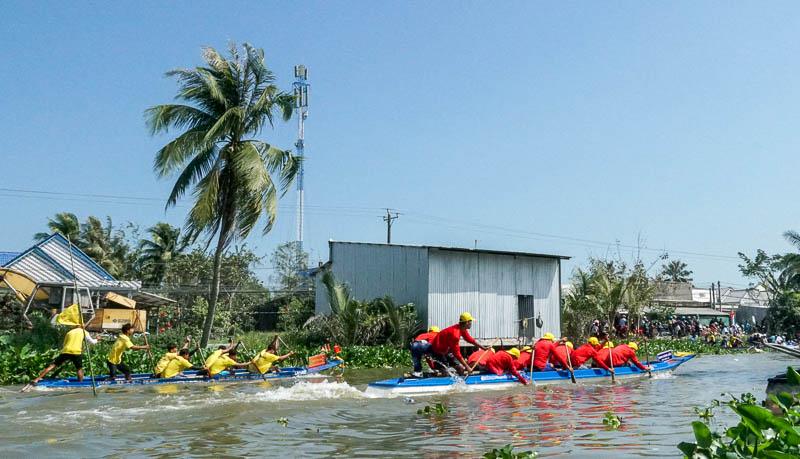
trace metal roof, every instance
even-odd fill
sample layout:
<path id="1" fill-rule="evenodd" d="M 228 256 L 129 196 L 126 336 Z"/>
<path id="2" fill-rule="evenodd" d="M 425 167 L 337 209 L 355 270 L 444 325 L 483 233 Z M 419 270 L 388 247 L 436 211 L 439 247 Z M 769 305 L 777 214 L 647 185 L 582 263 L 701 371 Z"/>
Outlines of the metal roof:
<path id="1" fill-rule="evenodd" d="M 0 267 L 3 267 L 7 263 L 18 256 L 21 253 L 17 252 L 10 252 L 0 251 Z"/>
<path id="2" fill-rule="evenodd" d="M 56 233 L 23 252 L 8 262 L 3 266 L 26 274 L 37 282 L 45 284 L 70 285 L 77 279 L 80 286 L 98 289 L 132 289 L 137 290 L 142 286 L 140 281 L 118 281 L 99 265 L 78 248 L 72 245 L 72 256 L 70 256 L 70 243 L 61 235 Z M 74 259 L 74 271 L 72 267 Z"/>
<path id="3" fill-rule="evenodd" d="M 334 243 L 341 244 L 371 245 L 378 246 L 405 247 L 440 250 L 445 251 L 480 253 L 517 256 L 537 257 L 541 258 L 564 259 L 569 259 L 572 257 L 561 255 L 547 254 L 524 252 L 496 250 L 490 249 L 475 249 L 459 247 L 401 244 L 393 244 L 377 243 L 329 240 L 329 245 Z"/>

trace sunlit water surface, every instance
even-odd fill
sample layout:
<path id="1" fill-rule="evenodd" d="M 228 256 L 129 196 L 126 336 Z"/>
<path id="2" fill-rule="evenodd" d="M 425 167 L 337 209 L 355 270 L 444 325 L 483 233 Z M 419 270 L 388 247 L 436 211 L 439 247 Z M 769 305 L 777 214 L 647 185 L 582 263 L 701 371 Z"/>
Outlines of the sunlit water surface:
<path id="1" fill-rule="evenodd" d="M 348 371 L 342 381 L 269 384 L 264 382 L 229 385 L 171 385 L 101 390 L 97 399 L 88 391 L 37 390 L 26 394 L 17 393 L 19 387 L 0 387 L 0 457 L 196 456 L 201 457 L 479 457 L 489 449 L 511 443 L 521 450 L 536 450 L 544 457 L 680 457 L 676 444 L 692 439 L 690 422 L 697 419 L 692 407 L 706 405 L 725 392 L 752 392 L 763 399 L 767 378 L 781 372 L 794 360 L 774 353 L 730 356 L 704 356 L 688 362 L 674 374 L 639 380 L 543 386 L 479 392 L 459 392 L 428 397 L 382 396 L 365 390 L 366 382 L 398 374 L 398 370 Z M 416 413 L 422 406 L 442 402 L 451 410 L 446 415 L 426 417 Z M 601 422 L 606 411 L 614 411 L 624 422 L 619 430 L 607 430 Z M 732 424 L 734 418 L 723 407 L 712 422 L 719 426 Z M 276 422 L 285 417 L 289 423 Z"/>

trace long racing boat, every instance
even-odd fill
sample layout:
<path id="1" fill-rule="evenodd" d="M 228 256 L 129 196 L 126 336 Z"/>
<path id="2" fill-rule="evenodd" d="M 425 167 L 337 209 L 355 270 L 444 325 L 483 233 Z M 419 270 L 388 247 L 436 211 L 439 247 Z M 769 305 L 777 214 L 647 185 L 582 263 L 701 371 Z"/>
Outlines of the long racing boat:
<path id="1" fill-rule="evenodd" d="M 455 377 L 398 378 L 377 381 L 369 384 L 368 388 L 372 390 L 409 394 L 422 394 L 446 392 L 462 385 L 468 390 L 497 389 L 512 387 L 520 384 L 516 378 L 509 374 L 496 375 L 492 373 L 469 375 L 465 378 Z M 694 353 L 678 357 L 669 352 L 659 356 L 659 360 L 647 363 L 652 366 L 651 374 L 668 373 L 695 357 Z M 534 384 L 546 384 L 570 382 L 570 373 L 566 370 L 532 372 Z M 610 379 L 610 372 L 598 368 L 574 369 L 575 379 L 585 381 Z M 633 366 L 615 367 L 615 377 L 626 379 L 647 376 L 648 372 Z M 520 372 L 525 379 L 531 380 L 531 372 Z"/>
<path id="2" fill-rule="evenodd" d="M 342 364 L 342 360 L 332 359 L 320 365 L 305 367 L 282 367 L 279 371 L 262 374 L 245 370 L 238 370 L 234 372 L 224 371 L 213 377 L 200 376 L 195 370 L 184 371 L 182 375 L 171 378 L 156 378 L 150 373 L 131 374 L 132 379 L 129 383 L 122 377 L 111 379 L 106 375 L 95 376 L 94 383 L 97 387 L 106 387 L 113 386 L 118 387 L 142 385 L 210 383 L 257 381 L 269 381 L 296 378 L 315 375 L 319 373 L 336 367 Z M 51 388 L 92 388 L 92 379 L 86 375 L 82 381 L 78 381 L 76 377 L 44 379 L 34 386 L 26 386 L 23 391 L 34 387 Z"/>

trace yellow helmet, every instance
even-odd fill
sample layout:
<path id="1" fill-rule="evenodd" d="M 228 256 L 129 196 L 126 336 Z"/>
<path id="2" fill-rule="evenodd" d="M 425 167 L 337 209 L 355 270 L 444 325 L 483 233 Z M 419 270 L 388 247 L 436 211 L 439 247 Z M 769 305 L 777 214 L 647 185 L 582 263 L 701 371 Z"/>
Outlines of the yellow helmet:
<path id="1" fill-rule="evenodd" d="M 542 336 L 542 339 L 553 341 L 555 340 L 555 336 L 552 333 L 548 332 Z"/>
<path id="2" fill-rule="evenodd" d="M 519 358 L 520 356 L 520 350 L 516 348 L 512 348 L 505 351 L 516 358 Z"/>
<path id="3" fill-rule="evenodd" d="M 605 343 L 604 348 L 613 348 L 614 346 L 613 342 L 609 340 Z"/>
<path id="4" fill-rule="evenodd" d="M 520 350 L 523 352 L 530 352 L 531 350 L 531 346 L 525 346 Z"/>
<path id="5" fill-rule="evenodd" d="M 440 332 L 440 328 L 437 326 L 430 326 L 428 330 L 428 332 L 433 332 L 437 333 Z"/>
<path id="6" fill-rule="evenodd" d="M 590 337 L 588 340 L 588 344 L 592 345 L 593 346 L 599 346 L 600 344 L 598 338 L 594 337 Z"/>
<path id="7" fill-rule="evenodd" d="M 464 312 L 460 315 L 459 320 L 459 322 L 463 322 L 474 321 L 474 319 L 472 315 L 468 312 Z"/>
<path id="8" fill-rule="evenodd" d="M 635 351 L 638 350 L 638 346 L 637 343 L 633 342 L 629 342 L 628 344 L 628 348 L 629 347 Z"/>
<path id="9" fill-rule="evenodd" d="M 572 342 L 568 341 L 565 344 L 566 346 L 570 348 L 574 348 L 574 346 Z"/>

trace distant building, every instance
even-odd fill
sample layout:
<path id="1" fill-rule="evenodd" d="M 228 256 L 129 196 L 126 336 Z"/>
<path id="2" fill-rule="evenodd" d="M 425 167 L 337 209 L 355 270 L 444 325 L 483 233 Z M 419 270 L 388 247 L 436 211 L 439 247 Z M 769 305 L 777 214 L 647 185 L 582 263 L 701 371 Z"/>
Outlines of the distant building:
<path id="1" fill-rule="evenodd" d="M 435 325 L 443 327 L 456 323 L 461 312 L 468 311 L 476 318 L 472 330 L 472 336 L 486 340 L 540 337 L 545 331 L 560 336 L 561 261 L 567 256 L 449 247 L 329 241 L 329 261 L 313 274 L 316 284 L 316 313 L 330 313 L 326 289 L 321 285 L 322 269 L 330 270 L 338 282 L 348 284 L 354 297 L 359 300 L 370 300 L 388 295 L 398 304 L 414 303 L 425 326 Z"/>

